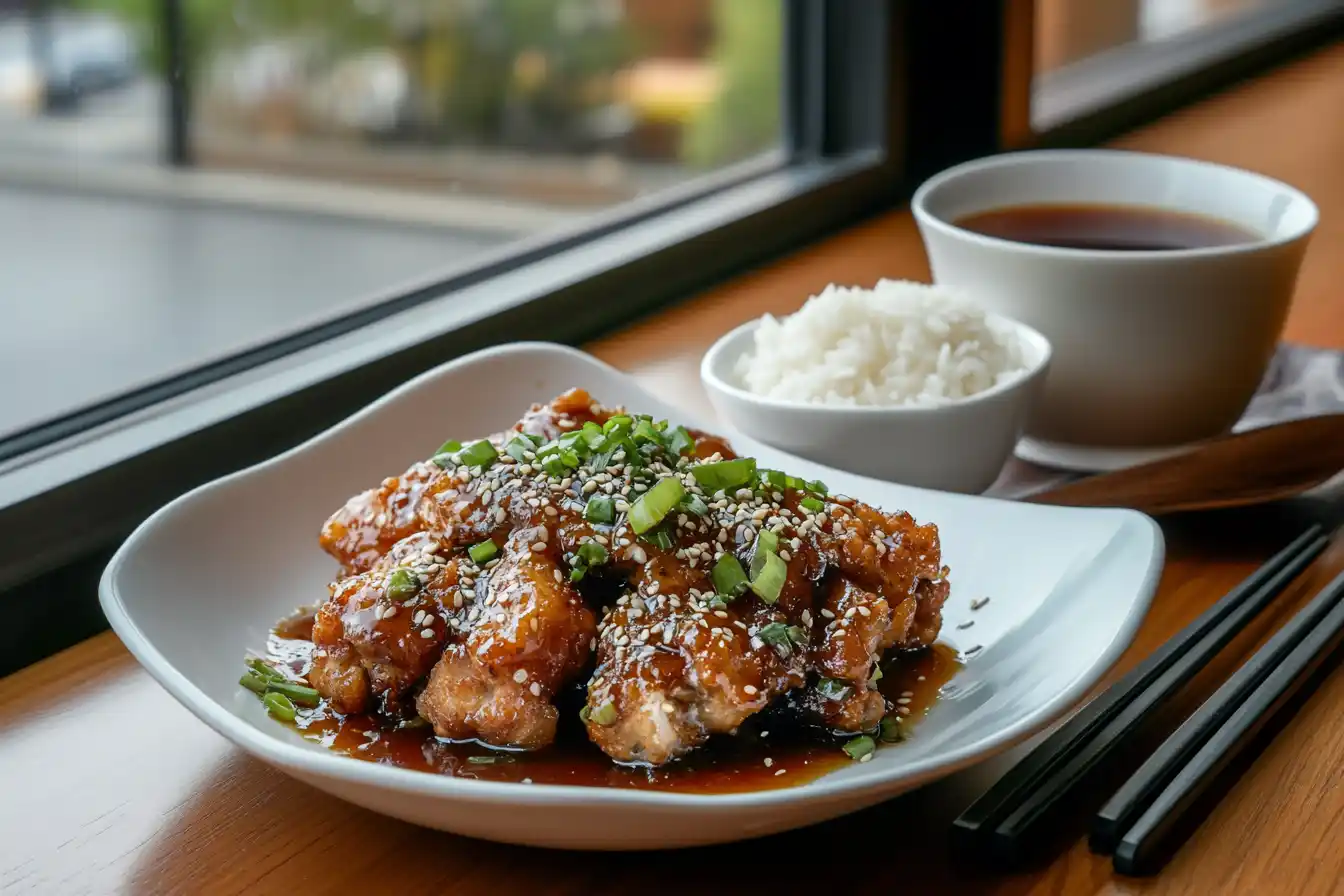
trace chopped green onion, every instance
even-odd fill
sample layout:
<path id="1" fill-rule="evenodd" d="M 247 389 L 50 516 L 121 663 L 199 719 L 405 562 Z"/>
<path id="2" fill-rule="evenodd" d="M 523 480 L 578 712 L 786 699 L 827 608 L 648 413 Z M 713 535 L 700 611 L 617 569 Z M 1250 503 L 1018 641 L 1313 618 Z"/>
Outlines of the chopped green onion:
<path id="1" fill-rule="evenodd" d="M 826 496 L 828 493 L 828 489 L 825 483 L 819 480 L 815 480 L 806 483 L 806 489 L 820 496 Z"/>
<path id="2" fill-rule="evenodd" d="M 811 497 L 801 499 L 800 504 L 803 508 L 813 513 L 821 512 L 825 506 L 821 500 Z"/>
<path id="3" fill-rule="evenodd" d="M 677 508 L 701 517 L 706 516 L 709 512 L 709 508 L 701 498 L 693 494 L 688 493 L 681 501 Z"/>
<path id="4" fill-rule="evenodd" d="M 747 577 L 740 563 L 734 555 L 725 552 L 716 563 L 710 575 L 717 593 L 733 597 L 743 592 L 749 585 Z"/>
<path id="5" fill-rule="evenodd" d="M 459 441 L 450 439 L 442 444 L 434 454 L 437 455 L 455 453 L 462 449 L 462 445 Z"/>
<path id="6" fill-rule="evenodd" d="M 768 529 L 764 529 L 757 534 L 756 547 L 757 551 L 777 552 L 779 543 L 778 536 L 772 531 Z"/>
<path id="7" fill-rule="evenodd" d="M 579 714 L 580 721 L 586 725 L 589 720 L 591 713 L 590 708 L 586 705 L 580 709 Z"/>
<path id="8" fill-rule="evenodd" d="M 246 665 L 264 679 L 268 681 L 284 681 L 288 679 L 271 665 L 256 657 L 253 657 L 246 660 Z"/>
<path id="9" fill-rule="evenodd" d="M 248 671 L 239 679 L 239 684 L 248 689 L 260 695 L 264 694 L 267 688 L 268 680 L 252 671 Z"/>
<path id="10" fill-rule="evenodd" d="M 883 670 L 879 665 L 875 665 L 872 673 L 867 683 L 871 686 L 875 686 L 884 676 Z"/>
<path id="11" fill-rule="evenodd" d="M 638 421 L 634 426 L 632 430 L 632 437 L 637 444 L 652 443 L 657 445 L 661 445 L 661 441 L 660 434 L 649 419 L 645 418 Z"/>
<path id="12" fill-rule="evenodd" d="M 776 488 L 782 489 L 786 487 L 786 481 L 787 477 L 780 471 L 776 470 L 764 469 L 759 472 L 759 479 L 762 483 L 770 485 Z"/>
<path id="13" fill-rule="evenodd" d="M 615 518 L 614 502 L 611 498 L 599 495 L 595 495 L 588 500 L 584 513 L 585 518 L 588 522 L 602 524 L 610 524 L 614 522 Z"/>
<path id="14" fill-rule="evenodd" d="M 771 604 L 776 602 L 784 586 L 787 574 L 787 567 L 783 560 L 777 554 L 770 552 L 764 554 L 765 559 L 762 567 L 756 576 L 751 580 L 750 587 L 764 602 Z"/>
<path id="15" fill-rule="evenodd" d="M 317 706 L 320 701 L 320 695 L 317 690 L 292 682 L 277 682 L 273 681 L 267 683 L 267 692 L 281 694 L 288 698 L 294 703 L 311 707 Z"/>
<path id="16" fill-rule="evenodd" d="M 268 712 L 272 716 L 283 721 L 293 721 L 297 714 L 295 706 L 284 694 L 276 692 L 268 692 L 262 697 L 262 701 Z"/>
<path id="17" fill-rule="evenodd" d="M 602 426 L 603 433 L 610 433 L 615 430 L 629 428 L 633 423 L 632 417 L 624 415 L 616 415 L 609 418 Z"/>
<path id="18" fill-rule="evenodd" d="M 707 606 L 712 610 L 727 609 L 730 599 L 726 599 L 723 595 L 716 593 L 711 595 L 707 602 Z"/>
<path id="19" fill-rule="evenodd" d="M 879 739 L 885 743 L 896 743 L 904 740 L 904 734 L 902 730 L 900 721 L 898 716 L 893 715 L 889 715 L 884 717 L 881 721 L 879 729 Z"/>
<path id="20" fill-rule="evenodd" d="M 750 483 L 755 476 L 756 462 L 753 458 L 740 458 L 735 460 L 695 465 L 691 467 L 692 474 L 699 484 L 714 491 L 731 489 Z"/>
<path id="21" fill-rule="evenodd" d="M 420 588 L 420 582 L 418 576 L 409 569 L 404 567 L 398 567 L 389 577 L 386 589 L 386 594 L 390 600 L 403 600 L 418 592 Z"/>
<path id="22" fill-rule="evenodd" d="M 684 426 L 679 426 L 666 434 L 667 449 L 675 456 L 683 456 L 694 449 L 695 441 Z"/>
<path id="23" fill-rule="evenodd" d="M 842 749 L 853 760 L 860 761 L 876 752 L 876 744 L 871 736 L 861 735 L 847 742 Z"/>
<path id="24" fill-rule="evenodd" d="M 790 641 L 796 646 L 801 647 L 807 644 L 808 638 L 806 630 L 797 625 L 792 625 L 787 628 L 786 633 Z"/>
<path id="25" fill-rule="evenodd" d="M 665 529 L 660 528 L 644 534 L 640 537 L 662 550 L 671 550 L 674 545 L 673 539 Z"/>
<path id="26" fill-rule="evenodd" d="M 511 763 L 515 761 L 513 757 L 500 754 L 494 754 L 492 755 L 475 755 L 467 757 L 467 762 L 471 764 L 482 765 L 487 765 Z"/>
<path id="27" fill-rule="evenodd" d="M 790 649 L 790 640 L 788 634 L 788 626 L 781 622 L 772 622 L 758 629 L 757 635 L 762 641 L 773 646 L 780 646 Z"/>
<path id="28" fill-rule="evenodd" d="M 852 689 L 850 684 L 840 679 L 830 678 L 820 678 L 815 689 L 825 699 L 838 702 L 848 696 Z"/>
<path id="29" fill-rule="evenodd" d="M 472 561 L 479 565 L 483 564 L 495 557 L 498 552 L 498 546 L 491 540 L 487 540 L 470 547 L 468 553 Z"/>
<path id="30" fill-rule="evenodd" d="M 617 712 L 612 701 L 607 701 L 600 706 L 597 710 L 592 712 L 590 716 L 590 720 L 597 725 L 605 727 L 613 724 L 617 718 Z"/>
<path id="31" fill-rule="evenodd" d="M 461 450 L 459 457 L 461 463 L 468 466 L 486 467 L 495 461 L 498 455 L 495 446 L 487 440 L 481 440 Z"/>
<path id="32" fill-rule="evenodd" d="M 535 446 L 528 440 L 522 437 L 517 437 L 512 439 L 506 444 L 504 449 L 505 453 L 520 463 L 526 462 L 526 452 L 532 452 Z"/>
<path id="33" fill-rule="evenodd" d="M 675 507 L 685 493 L 685 488 L 676 476 L 669 476 L 662 479 L 630 506 L 629 519 L 631 527 L 637 534 L 641 534 L 653 528 Z"/>

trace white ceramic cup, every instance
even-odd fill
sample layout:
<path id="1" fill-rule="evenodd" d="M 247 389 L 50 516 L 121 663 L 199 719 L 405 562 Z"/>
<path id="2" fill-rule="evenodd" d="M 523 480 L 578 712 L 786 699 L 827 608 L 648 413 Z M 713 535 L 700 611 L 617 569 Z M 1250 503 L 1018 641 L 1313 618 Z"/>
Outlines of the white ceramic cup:
<path id="1" fill-rule="evenodd" d="M 1181 158 L 1106 150 L 1017 152 L 973 161 L 936 175 L 917 190 L 911 205 L 927 249 L 935 282 L 965 289 L 990 310 L 1024 322 L 1046 335 L 1053 347 L 1052 366 L 1027 424 L 1024 456 L 1060 459 L 1063 466 L 1106 466 L 1088 461 L 1109 451 L 1162 450 L 1215 436 L 1233 427 L 1252 397 L 1272 356 L 1288 312 L 1301 259 L 1319 214 L 1306 194 L 1273 179 L 1238 169 Z M 1257 238 L 1244 244 L 1179 250 L 1128 251 L 1055 248 L 990 237 L 959 228 L 955 222 L 977 212 L 1022 205 L 1072 203 L 1142 206 L 1219 218 L 1252 232 Z"/>

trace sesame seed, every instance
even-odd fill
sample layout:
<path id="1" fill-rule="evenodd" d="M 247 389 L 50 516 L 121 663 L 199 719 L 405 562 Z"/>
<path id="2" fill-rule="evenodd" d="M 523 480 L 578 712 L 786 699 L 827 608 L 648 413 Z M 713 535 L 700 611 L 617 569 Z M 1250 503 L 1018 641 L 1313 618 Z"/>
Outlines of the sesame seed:
<path id="1" fill-rule="evenodd" d="M 754 696 L 758 693 L 758 689 L 754 686 L 749 684 L 743 687 L 743 689 L 746 694 L 750 696 Z"/>
<path id="2" fill-rule="evenodd" d="M 493 620 L 497 623 L 502 624 L 506 622 L 507 616 L 503 613 L 496 613 Z"/>
<path id="3" fill-rule="evenodd" d="M 433 629 L 429 628 L 423 628 L 420 633 L 421 637 L 425 639 L 431 639 L 434 637 L 434 633 Z"/>
<path id="4" fill-rule="evenodd" d="M 530 692 L 535 696 L 541 696 L 541 687 L 539 683 L 534 681 L 529 688 Z"/>
<path id="5" fill-rule="evenodd" d="M 907 696 L 902 696 L 897 699 L 896 703 L 900 705 L 907 705 L 912 702 L 912 698 Z"/>
<path id="6" fill-rule="evenodd" d="M 492 491 L 489 489 L 485 489 L 481 494 L 481 502 L 487 504 L 490 502 L 492 495 Z"/>
<path id="7" fill-rule="evenodd" d="M 544 512 L 547 516 L 554 517 L 558 515 L 558 512 L 554 506 L 547 505 Z"/>
<path id="8" fill-rule="evenodd" d="M 874 753 L 868 753 L 860 758 L 860 763 L 870 761 L 873 757 Z"/>
<path id="9" fill-rule="evenodd" d="M 531 550 L 534 552 L 543 552 L 546 547 L 546 542 L 542 541 L 536 541 L 531 546 Z"/>
<path id="10" fill-rule="evenodd" d="M 773 764 L 773 759 L 770 757 L 765 757 L 763 761 L 765 767 L 770 768 Z"/>
<path id="11" fill-rule="evenodd" d="M 856 607 L 849 607 L 844 613 L 844 618 L 848 619 L 853 617 L 856 612 Z"/>
<path id="12" fill-rule="evenodd" d="M 905 705 L 898 705 L 896 708 L 897 712 L 902 715 L 908 715 L 910 712 L 910 708 Z"/>
<path id="13" fill-rule="evenodd" d="M 859 606 L 857 609 L 860 615 L 866 618 L 871 616 L 871 610 L 866 606 Z"/>
<path id="14" fill-rule="evenodd" d="M 822 608 L 820 611 L 820 615 L 824 618 L 829 619 L 835 619 L 835 613 L 828 608 Z"/>
<path id="15" fill-rule="evenodd" d="M 786 562 L 790 561 L 792 558 L 789 552 L 784 550 L 780 550 L 779 555 L 780 559 Z"/>
<path id="16" fill-rule="evenodd" d="M 521 684 L 527 680 L 528 674 L 525 669 L 518 669 L 513 676 L 514 681 Z"/>

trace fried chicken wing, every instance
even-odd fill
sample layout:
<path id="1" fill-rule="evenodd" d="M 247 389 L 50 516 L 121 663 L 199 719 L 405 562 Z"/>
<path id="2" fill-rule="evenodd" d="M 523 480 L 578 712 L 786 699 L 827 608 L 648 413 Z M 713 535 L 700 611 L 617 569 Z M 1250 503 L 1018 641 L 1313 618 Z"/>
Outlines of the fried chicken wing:
<path id="1" fill-rule="evenodd" d="M 438 659 L 463 604 L 458 559 L 442 556 L 443 545 L 433 534 L 420 532 L 398 542 L 368 570 L 333 582 L 330 599 L 316 612 L 313 628 L 314 653 L 309 682 L 341 712 L 367 712 L 379 698 L 385 711 L 398 712 L 400 698 L 426 674 Z"/>
<path id="2" fill-rule="evenodd" d="M 439 736 L 456 739 L 478 738 L 493 745 L 535 748 L 553 741 L 558 714 L 552 701 L 560 689 L 586 665 L 596 629 L 594 615 L 562 573 L 544 525 L 516 529 L 505 543 L 501 558 L 477 580 L 476 599 L 468 615 L 465 636 L 443 654 L 417 700 L 417 708 Z"/>
<path id="3" fill-rule="evenodd" d="M 350 575 L 366 571 L 396 543 L 420 530 L 422 526 L 418 511 L 423 493 L 430 480 L 442 473 L 438 467 L 431 462 L 418 462 L 401 475 L 387 478 L 378 486 L 353 497 L 324 523 L 319 540 L 321 547 L 339 561 L 345 574 Z"/>

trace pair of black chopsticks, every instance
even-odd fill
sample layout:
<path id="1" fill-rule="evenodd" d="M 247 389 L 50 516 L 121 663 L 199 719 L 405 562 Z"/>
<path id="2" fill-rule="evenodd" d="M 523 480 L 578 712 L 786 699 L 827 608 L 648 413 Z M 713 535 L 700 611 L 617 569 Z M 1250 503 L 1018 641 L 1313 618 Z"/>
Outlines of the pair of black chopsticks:
<path id="1" fill-rule="evenodd" d="M 1058 832 L 1059 823 L 1076 810 L 1079 794 L 1098 772 L 1130 745 L 1143 724 L 1324 552 L 1331 539 L 1319 525 L 1310 528 L 1125 676 L 1077 712 L 996 783 L 953 823 L 954 845 L 970 857 L 1012 864 L 1031 858 Z M 1090 844 L 1094 852 L 1113 855 L 1116 870 L 1125 874 L 1150 874 L 1163 866 L 1216 798 L 1230 771 L 1263 744 L 1265 733 L 1344 638 L 1344 574 L 1340 574 L 1286 624 L 1181 725 L 1115 793 L 1093 819 Z"/>

